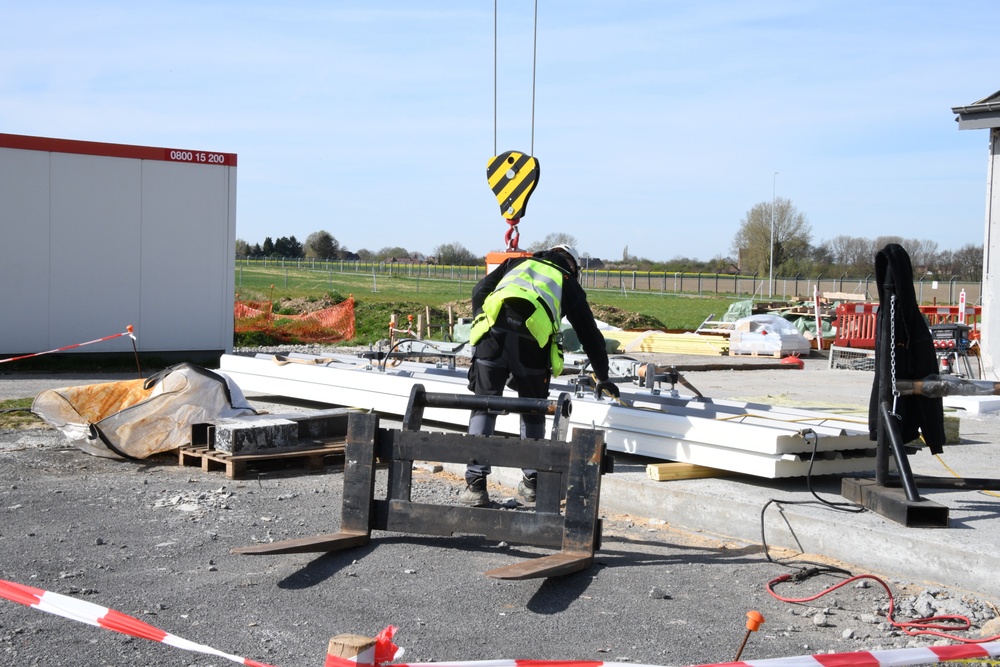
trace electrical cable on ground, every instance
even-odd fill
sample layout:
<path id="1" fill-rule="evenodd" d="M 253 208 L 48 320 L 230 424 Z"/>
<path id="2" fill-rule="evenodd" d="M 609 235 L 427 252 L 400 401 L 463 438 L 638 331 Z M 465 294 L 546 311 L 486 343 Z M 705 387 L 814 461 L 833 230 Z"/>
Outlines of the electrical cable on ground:
<path id="1" fill-rule="evenodd" d="M 773 559 L 770 555 L 766 538 L 765 523 L 765 514 L 768 507 L 773 504 L 784 505 L 820 505 L 838 511 L 853 513 L 862 513 L 868 510 L 863 506 L 848 502 L 831 502 L 821 497 L 812 486 L 812 472 L 818 449 L 819 436 L 811 429 L 805 429 L 801 433 L 808 443 L 811 435 L 812 447 L 809 465 L 807 469 L 806 480 L 808 490 L 816 500 L 793 500 L 769 499 L 762 508 L 760 516 L 761 536 L 761 541 L 765 557 L 768 562 L 789 566 L 793 563 L 801 563 L 816 566 L 823 571 L 837 572 L 847 574 L 851 574 L 847 570 L 809 561 L 792 561 L 780 562 Z"/>
<path id="2" fill-rule="evenodd" d="M 889 599 L 889 605 L 886 618 L 891 625 L 909 636 L 929 635 L 969 644 L 979 644 L 1000 640 L 1000 635 L 979 639 L 959 637 L 941 630 L 962 631 L 971 629 L 973 623 L 967 616 L 955 614 L 931 616 L 913 621 L 898 621 L 894 619 L 895 603 L 891 588 L 880 578 L 870 574 L 853 575 L 811 596 L 796 598 L 781 596 L 774 589 L 775 585 L 789 581 L 801 582 L 821 572 L 812 570 L 803 570 L 795 574 L 784 574 L 769 581 L 766 586 L 769 593 L 777 600 L 790 603 L 803 603 L 812 601 L 855 581 L 868 579 L 873 580 L 883 587 Z"/>

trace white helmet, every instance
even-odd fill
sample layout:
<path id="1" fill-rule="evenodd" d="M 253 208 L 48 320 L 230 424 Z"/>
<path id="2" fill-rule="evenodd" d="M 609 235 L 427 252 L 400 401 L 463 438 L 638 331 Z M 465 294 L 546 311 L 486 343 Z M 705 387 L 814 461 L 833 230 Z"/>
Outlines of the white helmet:
<path id="1" fill-rule="evenodd" d="M 559 244 L 551 248 L 550 251 L 563 253 L 569 256 L 572 260 L 574 265 L 572 271 L 574 275 L 578 275 L 581 267 L 579 255 L 575 249 L 566 244 Z"/>

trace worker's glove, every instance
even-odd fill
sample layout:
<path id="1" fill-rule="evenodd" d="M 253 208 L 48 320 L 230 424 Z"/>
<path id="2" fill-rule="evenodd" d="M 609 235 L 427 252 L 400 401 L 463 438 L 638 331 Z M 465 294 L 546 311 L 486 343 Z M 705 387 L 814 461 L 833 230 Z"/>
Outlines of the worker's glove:
<path id="1" fill-rule="evenodd" d="M 606 393 L 615 399 L 620 398 L 620 392 L 617 386 L 609 380 L 606 380 L 598 382 L 595 388 L 595 392 L 598 398 L 601 398 L 603 393 Z"/>

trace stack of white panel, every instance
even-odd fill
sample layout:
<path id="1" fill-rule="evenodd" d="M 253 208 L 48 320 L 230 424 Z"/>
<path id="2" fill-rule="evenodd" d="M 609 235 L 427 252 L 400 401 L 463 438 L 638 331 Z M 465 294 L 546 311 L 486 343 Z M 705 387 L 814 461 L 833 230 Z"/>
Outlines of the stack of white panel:
<path id="1" fill-rule="evenodd" d="M 874 443 L 868 439 L 867 424 L 830 413 L 766 405 L 659 395 L 622 383 L 622 404 L 578 395 L 573 398 L 570 428 L 603 428 L 608 449 L 664 460 L 678 461 L 767 478 L 806 476 L 810 470 L 814 475 L 867 472 L 875 469 Z M 430 364 L 407 362 L 384 367 L 357 357 L 335 355 L 322 360 L 304 355 L 292 355 L 303 363 L 277 363 L 269 356 L 250 357 L 223 355 L 219 370 L 230 376 L 244 392 L 288 397 L 375 411 L 384 415 L 403 416 L 412 387 L 419 383 L 429 392 L 468 393 L 465 369 L 438 368 Z M 427 408 L 424 420 L 463 427 L 468 423 L 468 410 Z M 503 415 L 497 420 L 497 433 L 519 434 L 518 415 Z M 553 382 L 552 397 L 576 390 L 572 385 Z"/>

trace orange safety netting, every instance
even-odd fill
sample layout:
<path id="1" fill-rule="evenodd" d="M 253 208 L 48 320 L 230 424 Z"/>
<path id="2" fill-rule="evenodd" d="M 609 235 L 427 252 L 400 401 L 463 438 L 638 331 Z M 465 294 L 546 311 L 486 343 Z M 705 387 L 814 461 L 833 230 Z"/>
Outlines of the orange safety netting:
<path id="1" fill-rule="evenodd" d="M 256 332 L 267 335 L 277 341 L 285 343 L 333 343 L 352 339 L 355 335 L 354 299 L 351 297 L 336 305 L 325 309 L 299 315 L 274 315 L 273 310 L 273 303 L 265 301 L 237 301 L 234 306 L 235 324 L 234 329 L 237 334 Z"/>

